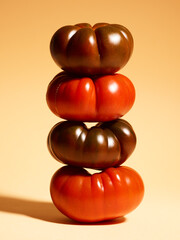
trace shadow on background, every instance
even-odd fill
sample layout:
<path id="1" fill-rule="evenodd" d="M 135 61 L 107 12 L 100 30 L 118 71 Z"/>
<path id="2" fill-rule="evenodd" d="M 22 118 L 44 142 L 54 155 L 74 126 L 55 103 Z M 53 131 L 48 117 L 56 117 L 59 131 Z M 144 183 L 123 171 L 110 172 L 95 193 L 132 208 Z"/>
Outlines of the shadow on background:
<path id="1" fill-rule="evenodd" d="M 68 218 L 58 211 L 53 204 L 54 203 L 33 200 L 29 200 L 21 198 L 18 198 L 6 196 L 0 196 L 0 211 L 5 212 L 24 215 L 41 220 L 43 220 L 49 222 L 62 224 L 79 225 L 105 225 L 122 223 L 126 221 L 125 217 L 118 218 L 110 221 L 106 221 L 97 223 L 91 223 L 89 224 L 76 222 Z"/>

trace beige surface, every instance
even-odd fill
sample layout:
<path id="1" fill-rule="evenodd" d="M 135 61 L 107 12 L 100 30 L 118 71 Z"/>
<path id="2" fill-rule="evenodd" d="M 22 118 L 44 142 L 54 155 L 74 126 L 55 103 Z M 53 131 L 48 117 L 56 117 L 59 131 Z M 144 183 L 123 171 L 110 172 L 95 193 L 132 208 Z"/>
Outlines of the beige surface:
<path id="1" fill-rule="evenodd" d="M 180 210 L 180 146 L 179 142 L 180 130 L 179 126 L 180 118 L 180 75 L 179 71 L 180 53 L 180 31 L 179 27 L 180 17 L 180 4 L 178 0 L 126 1 L 113 0 L 107 3 L 101 0 L 88 2 L 77 0 L 73 2 L 68 0 L 64 2 L 55 0 L 47 1 L 12 1 L 1 1 L 0 16 L 1 29 L 0 48 L 0 98 L 1 120 L 0 131 L 1 135 L 0 150 L 0 159 L 1 163 L 0 174 L 0 240 L 60 239 L 114 239 L 129 240 L 153 239 L 162 240 L 180 240 L 179 220 Z M 60 120 L 51 113 L 46 104 L 45 97 L 47 85 L 54 76 L 60 71 L 51 58 L 49 51 L 49 42 L 53 33 L 61 26 L 81 22 L 88 22 L 92 24 L 102 21 L 112 23 L 118 23 L 126 26 L 133 34 L 135 41 L 135 48 L 131 59 L 121 72 L 132 80 L 135 86 L 137 95 L 134 107 L 124 118 L 132 124 L 137 135 L 138 141 L 137 147 L 131 157 L 125 164 L 134 168 L 140 173 L 144 181 L 146 190 L 143 202 L 137 209 L 119 222 L 112 222 L 108 224 L 89 225 L 77 225 L 70 221 L 56 210 L 51 203 L 49 192 L 49 184 L 51 176 L 61 166 L 49 154 L 46 145 L 46 138 L 51 127 Z"/>

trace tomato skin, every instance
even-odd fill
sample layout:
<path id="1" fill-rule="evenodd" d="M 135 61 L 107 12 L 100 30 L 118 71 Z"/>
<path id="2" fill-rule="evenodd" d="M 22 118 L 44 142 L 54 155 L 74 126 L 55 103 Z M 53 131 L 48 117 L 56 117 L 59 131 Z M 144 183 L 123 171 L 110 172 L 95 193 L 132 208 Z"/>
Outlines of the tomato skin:
<path id="1" fill-rule="evenodd" d="M 77 167 L 65 166 L 56 171 L 51 180 L 50 189 L 52 200 L 57 209 L 70 218 L 82 222 L 95 222 L 112 219 L 123 216 L 131 212 L 139 205 L 143 198 L 144 192 L 144 184 L 139 174 L 134 170 L 128 167 L 122 166 L 115 168 L 109 168 L 102 172 L 91 175 L 85 169 Z"/>
<path id="2" fill-rule="evenodd" d="M 50 49 L 51 55 L 56 64 L 64 70 L 70 73 L 82 76 L 87 76 L 100 74 L 101 75 L 112 74 L 116 72 L 126 65 L 132 53 L 133 49 L 133 38 L 131 34 L 128 29 L 121 25 L 116 24 L 100 23 L 93 26 L 89 24 L 85 23 L 80 23 L 82 24 L 70 25 L 62 27 L 55 32 L 51 40 L 50 45 Z"/>
<path id="3" fill-rule="evenodd" d="M 110 121 L 118 118 L 123 116 L 130 110 L 134 103 L 135 99 L 135 89 L 133 84 L 128 78 L 121 74 L 116 74 L 103 76 L 89 77 L 76 77 L 69 75 L 64 72 L 57 74 L 48 86 L 46 97 L 47 103 L 51 111 L 56 115 L 62 118 L 67 120 L 93 122 Z"/>
<path id="4" fill-rule="evenodd" d="M 134 131 L 131 125 L 126 121 L 122 119 L 118 119 L 110 122 L 99 123 L 91 128 L 89 130 L 84 123 L 80 122 L 67 121 L 61 122 L 55 125 L 50 131 L 48 138 L 48 148 L 53 157 L 57 160 L 66 164 L 88 168 L 98 169 L 102 169 L 114 166 L 118 166 L 124 162 L 130 156 L 134 149 L 136 144 L 136 136 Z"/>

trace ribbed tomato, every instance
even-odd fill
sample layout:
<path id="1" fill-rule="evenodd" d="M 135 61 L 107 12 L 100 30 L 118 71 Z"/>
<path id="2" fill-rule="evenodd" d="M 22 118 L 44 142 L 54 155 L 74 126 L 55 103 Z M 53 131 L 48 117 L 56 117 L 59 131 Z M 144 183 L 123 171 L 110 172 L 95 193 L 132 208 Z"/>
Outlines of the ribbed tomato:
<path id="1" fill-rule="evenodd" d="M 55 125 L 51 130 L 48 136 L 48 147 L 50 152 L 54 158 L 66 164 L 88 168 L 101 169 L 120 165 L 130 156 L 134 149 L 136 144 L 136 136 L 131 125 L 126 121 L 122 119 L 118 119 L 110 122 L 100 123 L 93 127 L 88 129 L 84 123 L 80 122 L 67 121 L 61 122 Z"/>
<path id="2" fill-rule="evenodd" d="M 96 24 L 92 26 L 86 23 L 80 23 L 82 24 L 71 25 L 65 26 L 56 31 L 51 40 L 50 49 L 52 57 L 57 64 L 59 66 L 64 70 L 70 73 L 77 74 L 83 76 L 87 76 L 99 74 L 112 74 L 116 72 L 124 66 L 128 61 L 132 53 L 133 47 L 133 39 L 131 34 L 128 29 L 121 25 L 116 24 L 100 23 Z"/>
<path id="3" fill-rule="evenodd" d="M 94 222 L 112 219 L 126 215 L 137 207 L 140 203 L 144 194 L 144 187 L 143 182 L 139 174 L 134 170 L 128 167 L 123 166 L 115 168 L 109 168 L 102 172 L 91 175 L 85 169 L 77 167 L 65 166 L 61 168 L 53 175 L 50 186 L 50 191 L 53 202 L 60 211 L 67 216 L 77 221 L 86 222 Z"/>
<path id="4" fill-rule="evenodd" d="M 135 98 L 135 90 L 134 86 L 130 80 L 123 75 L 119 74 L 91 77 L 76 77 L 69 75 L 64 72 L 62 72 L 57 75 L 54 78 L 50 83 L 48 87 L 46 97 L 48 105 L 52 112 L 58 116 L 64 119 L 76 121 L 84 121 L 89 122 L 93 121 L 97 122 L 104 121 L 110 121 L 121 117 L 128 112 L 131 108 L 134 102 Z"/>

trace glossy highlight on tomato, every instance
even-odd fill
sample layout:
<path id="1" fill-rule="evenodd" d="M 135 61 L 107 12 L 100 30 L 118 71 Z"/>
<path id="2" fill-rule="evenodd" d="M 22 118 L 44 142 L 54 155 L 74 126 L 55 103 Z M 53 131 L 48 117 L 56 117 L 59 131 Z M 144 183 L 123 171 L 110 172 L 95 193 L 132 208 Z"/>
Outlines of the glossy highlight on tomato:
<path id="1" fill-rule="evenodd" d="M 122 68 L 128 61 L 132 53 L 133 49 L 133 38 L 129 30 L 123 26 L 118 24 L 98 23 L 93 26 L 87 23 L 80 23 L 80 24 L 64 26 L 57 30 L 53 36 L 50 43 L 50 50 L 52 57 L 59 67 L 60 67 L 67 72 L 74 74 L 83 76 L 87 76 L 101 74 L 112 74 L 116 72 Z"/>
<path id="2" fill-rule="evenodd" d="M 121 74 L 106 75 L 102 76 L 86 77 L 75 77 L 64 72 L 57 74 L 48 86 L 46 97 L 47 103 L 51 111 L 56 115 L 64 119 L 68 120 L 88 122 L 93 122 L 110 121 L 121 117 L 129 111 L 133 105 L 135 100 L 135 89 L 133 84 L 128 78 Z"/>
<path id="3" fill-rule="evenodd" d="M 136 136 L 134 131 L 131 125 L 126 121 L 122 119 L 118 119 L 110 122 L 100 123 L 88 129 L 86 125 L 82 122 L 66 121 L 58 123 L 52 128 L 48 136 L 48 148 L 53 157 L 57 160 L 63 163 L 81 167 L 97 169 L 102 169 L 115 166 L 118 166 L 124 162 L 130 156 L 134 149 L 136 144 Z"/>
<path id="4" fill-rule="evenodd" d="M 51 180 L 50 189 L 52 200 L 57 209 L 70 218 L 82 222 L 95 222 L 113 219 L 115 218 L 124 216 L 134 210 L 141 202 L 144 194 L 144 184 L 139 174 L 134 170 L 128 167 L 122 166 L 115 168 L 109 168 L 102 172 L 96 173 L 92 175 L 82 168 L 69 166 L 64 166 L 57 171 L 53 176 Z"/>

